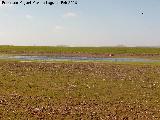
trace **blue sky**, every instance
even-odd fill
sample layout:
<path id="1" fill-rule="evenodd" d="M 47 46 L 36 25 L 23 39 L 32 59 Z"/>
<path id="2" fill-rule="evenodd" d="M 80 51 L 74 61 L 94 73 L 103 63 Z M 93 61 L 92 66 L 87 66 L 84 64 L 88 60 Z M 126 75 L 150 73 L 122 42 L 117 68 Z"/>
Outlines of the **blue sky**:
<path id="1" fill-rule="evenodd" d="M 59 45 L 82 46 L 113 46 L 122 44 L 129 46 L 160 46 L 160 0 L 78 0 L 78 5 L 56 5 L 52 6 L 36 5 L 25 6 L 21 5 L 0 5 L 0 44 L 19 45 Z M 43 0 L 39 0 L 40 2 Z M 145 13 L 142 15 L 141 13 Z"/>

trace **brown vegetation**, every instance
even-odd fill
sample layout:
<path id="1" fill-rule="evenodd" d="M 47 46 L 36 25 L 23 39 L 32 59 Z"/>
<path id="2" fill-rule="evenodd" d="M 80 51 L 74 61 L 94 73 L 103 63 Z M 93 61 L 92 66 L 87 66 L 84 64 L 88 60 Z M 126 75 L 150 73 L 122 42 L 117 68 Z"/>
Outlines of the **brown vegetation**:
<path id="1" fill-rule="evenodd" d="M 4 120 L 7 119 L 43 119 L 47 120 L 56 119 L 77 119 L 112 120 L 135 120 L 133 119 L 145 120 L 160 119 L 160 94 L 160 65 L 135 65 L 103 63 L 39 63 L 33 62 L 29 63 L 11 62 L 1 62 L 0 65 L 0 119 Z"/>

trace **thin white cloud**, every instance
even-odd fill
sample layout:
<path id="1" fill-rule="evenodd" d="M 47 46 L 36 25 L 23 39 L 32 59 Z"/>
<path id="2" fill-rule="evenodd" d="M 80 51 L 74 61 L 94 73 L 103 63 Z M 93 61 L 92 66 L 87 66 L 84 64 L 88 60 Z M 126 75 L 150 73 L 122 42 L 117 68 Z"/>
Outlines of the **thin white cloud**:
<path id="1" fill-rule="evenodd" d="M 76 13 L 72 12 L 68 12 L 64 14 L 63 17 L 66 17 L 64 18 L 69 17 L 74 17 L 78 16 Z"/>
<path id="2" fill-rule="evenodd" d="M 55 28 L 57 30 L 63 30 L 65 28 L 59 25 L 56 25 Z"/>
<path id="3" fill-rule="evenodd" d="M 34 17 L 28 14 L 24 16 L 26 17 L 24 18 L 28 19 L 32 19 Z"/>
<path id="4" fill-rule="evenodd" d="M 60 25 L 56 25 L 53 29 L 53 32 L 58 33 L 64 31 L 64 27 Z"/>

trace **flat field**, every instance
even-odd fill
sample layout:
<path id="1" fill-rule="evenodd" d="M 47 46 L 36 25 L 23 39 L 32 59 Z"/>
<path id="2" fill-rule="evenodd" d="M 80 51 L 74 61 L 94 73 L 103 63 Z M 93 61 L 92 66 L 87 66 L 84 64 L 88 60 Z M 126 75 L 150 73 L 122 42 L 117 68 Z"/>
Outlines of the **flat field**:
<path id="1" fill-rule="evenodd" d="M 77 62 L 53 63 L 31 62 L 2 61 L 1 60 L 0 64 L 0 119 L 5 120 L 9 119 L 14 120 L 31 120 L 42 119 L 46 120 L 65 119 L 69 120 L 74 119 L 81 120 L 79 119 L 108 120 L 152 120 L 160 120 L 160 65 L 156 64 L 128 64 L 100 63 L 91 62 L 83 63 Z"/>
<path id="2" fill-rule="evenodd" d="M 160 57 L 160 48 L 139 47 L 58 47 L 40 46 L 0 46 L 0 54 L 15 54 L 32 55 L 49 55 L 66 56 L 81 56 L 98 57 L 108 57 L 109 54 L 114 54 L 114 56 L 126 57 L 127 56 L 136 56 L 140 57 L 147 56 L 152 56 L 150 57 L 156 56 Z"/>

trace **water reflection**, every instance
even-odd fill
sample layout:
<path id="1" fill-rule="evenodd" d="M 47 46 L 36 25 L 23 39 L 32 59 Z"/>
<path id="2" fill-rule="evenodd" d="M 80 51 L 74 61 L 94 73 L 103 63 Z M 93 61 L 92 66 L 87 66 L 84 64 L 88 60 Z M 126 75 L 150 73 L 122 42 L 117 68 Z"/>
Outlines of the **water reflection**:
<path id="1" fill-rule="evenodd" d="M 66 57 L 58 56 L 60 57 L 54 56 L 0 56 L 0 59 L 5 59 L 18 60 L 31 61 L 35 60 L 46 61 L 103 61 L 118 62 L 160 62 L 160 60 L 154 60 L 142 58 L 101 58 L 85 57 Z"/>

